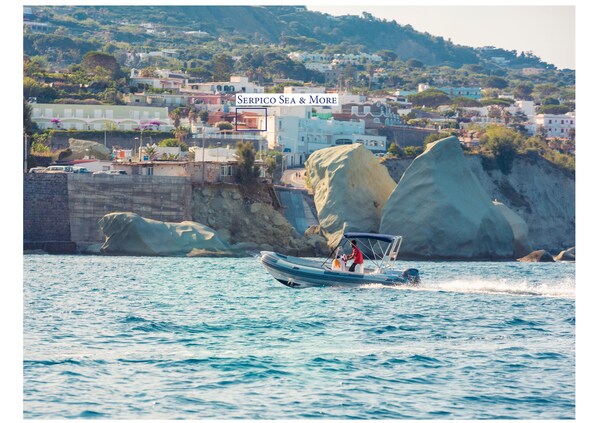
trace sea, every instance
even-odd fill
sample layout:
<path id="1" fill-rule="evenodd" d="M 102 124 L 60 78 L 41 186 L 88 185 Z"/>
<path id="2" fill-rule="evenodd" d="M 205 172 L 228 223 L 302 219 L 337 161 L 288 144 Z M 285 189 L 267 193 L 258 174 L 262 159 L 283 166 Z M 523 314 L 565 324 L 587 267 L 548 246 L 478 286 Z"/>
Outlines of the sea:
<path id="1" fill-rule="evenodd" d="M 196 258 L 116 257 L 73 255 L 25 255 L 23 261 L 23 417 L 27 419 L 389 419 L 521 419 L 532 420 L 575 419 L 576 411 L 576 332 L 575 263 L 463 262 L 399 262 L 399 268 L 418 267 L 423 282 L 418 287 L 385 287 L 374 284 L 358 288 L 289 288 L 276 281 L 262 268 L 257 258 Z"/>

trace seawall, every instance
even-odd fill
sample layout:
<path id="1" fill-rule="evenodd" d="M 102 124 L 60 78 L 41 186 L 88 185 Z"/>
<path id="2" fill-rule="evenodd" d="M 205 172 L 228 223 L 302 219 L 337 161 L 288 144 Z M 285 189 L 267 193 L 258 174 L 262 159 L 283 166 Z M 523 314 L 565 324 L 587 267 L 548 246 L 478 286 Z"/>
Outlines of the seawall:
<path id="1" fill-rule="evenodd" d="M 113 212 L 133 212 L 143 217 L 168 222 L 179 222 L 191 219 L 191 178 L 137 175 L 98 175 L 68 174 L 68 198 L 71 233 L 71 240 L 77 243 L 94 243 L 103 242 L 104 238 L 99 229 L 97 222 L 106 214 Z"/>
<path id="2" fill-rule="evenodd" d="M 234 184 L 209 184 L 203 187 L 186 177 L 131 175 L 38 174 L 24 174 L 24 249 L 41 249 L 54 253 L 77 252 L 77 247 L 104 242 L 104 237 L 99 228 L 98 221 L 105 215 L 112 212 L 134 212 L 142 217 L 168 222 L 194 221 L 205 224 L 217 230 L 231 243 L 251 242 L 257 245 L 273 246 L 282 251 L 288 246 L 294 236 L 292 227 L 278 210 L 278 199 L 272 187 L 264 184 L 251 188 L 244 188 Z"/>
<path id="3" fill-rule="evenodd" d="M 76 246 L 71 239 L 70 217 L 67 174 L 24 174 L 23 187 L 23 216 L 24 222 L 23 231 L 24 250 L 33 250 L 40 249 L 50 252 L 76 252 Z"/>

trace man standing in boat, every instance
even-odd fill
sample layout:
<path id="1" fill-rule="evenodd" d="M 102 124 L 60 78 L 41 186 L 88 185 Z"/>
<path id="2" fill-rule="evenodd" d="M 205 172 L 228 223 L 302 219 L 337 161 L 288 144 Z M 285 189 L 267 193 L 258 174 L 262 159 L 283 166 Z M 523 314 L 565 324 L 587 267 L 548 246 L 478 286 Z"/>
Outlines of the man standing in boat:
<path id="1" fill-rule="evenodd" d="M 355 272 L 356 268 L 359 273 L 364 273 L 363 262 L 363 255 L 357 246 L 357 243 L 355 239 L 350 241 L 352 252 L 347 258 L 347 260 L 354 260 L 349 269 L 349 272 Z M 359 268 L 356 267 L 359 266 Z"/>

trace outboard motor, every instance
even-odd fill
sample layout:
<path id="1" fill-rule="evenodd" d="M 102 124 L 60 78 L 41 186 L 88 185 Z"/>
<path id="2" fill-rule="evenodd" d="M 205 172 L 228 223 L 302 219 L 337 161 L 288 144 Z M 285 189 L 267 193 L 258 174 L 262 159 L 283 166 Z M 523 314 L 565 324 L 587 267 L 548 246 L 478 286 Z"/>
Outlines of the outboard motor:
<path id="1" fill-rule="evenodd" d="M 402 272 L 402 278 L 406 280 L 411 284 L 419 284 L 420 282 L 420 278 L 418 269 L 412 268 L 408 268 Z"/>

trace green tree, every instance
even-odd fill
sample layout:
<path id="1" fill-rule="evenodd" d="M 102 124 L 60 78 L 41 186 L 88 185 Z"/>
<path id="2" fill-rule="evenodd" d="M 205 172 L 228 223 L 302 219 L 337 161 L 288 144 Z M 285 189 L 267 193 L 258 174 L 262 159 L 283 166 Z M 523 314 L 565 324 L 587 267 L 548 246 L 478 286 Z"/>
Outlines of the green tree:
<path id="1" fill-rule="evenodd" d="M 532 93 L 534 89 L 534 88 L 533 84 L 529 83 L 521 83 L 523 84 L 518 84 L 513 91 L 513 95 L 517 98 L 523 100 L 532 100 Z"/>
<path id="2" fill-rule="evenodd" d="M 512 169 L 513 162 L 517 154 L 518 147 L 521 143 L 521 135 L 512 129 L 496 125 L 492 125 L 487 128 L 485 133 L 480 140 L 482 145 L 486 150 L 490 151 L 496 160 L 498 166 L 502 173 L 506 175 L 510 173 Z"/>
<path id="3" fill-rule="evenodd" d="M 451 104 L 451 100 L 449 96 L 444 92 L 440 90 L 434 89 L 430 89 L 414 94 L 408 96 L 408 99 L 413 105 L 422 107 L 422 106 L 434 108 L 440 106 L 440 105 Z"/>
<path id="4" fill-rule="evenodd" d="M 422 153 L 424 148 L 420 147 L 408 146 L 403 149 L 403 151 L 405 156 L 411 158 L 411 157 L 415 157 Z"/>
<path id="5" fill-rule="evenodd" d="M 121 76 L 120 66 L 117 62 L 115 57 L 107 53 L 95 51 L 92 51 L 85 54 L 81 64 L 84 70 L 86 70 L 88 74 L 116 78 Z"/>
<path id="6" fill-rule="evenodd" d="M 544 105 L 546 106 L 541 106 L 538 111 L 542 114 L 552 114 L 559 115 L 564 114 L 570 111 L 568 106 L 562 105 Z"/>
<path id="7" fill-rule="evenodd" d="M 256 182 L 260 171 L 258 166 L 255 166 L 255 155 L 256 153 L 253 144 L 249 141 L 243 142 L 239 141 L 236 148 L 236 152 L 238 160 L 238 171 L 236 175 L 236 178 L 239 183 L 246 185 L 252 184 Z"/>
<path id="8" fill-rule="evenodd" d="M 169 116 L 172 120 L 173 122 L 173 126 L 174 126 L 176 130 L 180 125 L 181 119 L 183 116 L 183 111 L 184 110 L 179 107 L 176 108 L 169 112 Z"/>
<path id="9" fill-rule="evenodd" d="M 158 146 L 163 147 L 180 147 L 182 152 L 183 151 L 188 151 L 189 149 L 188 145 L 184 142 L 176 138 L 169 138 L 162 140 L 158 145 Z"/>
<path id="10" fill-rule="evenodd" d="M 209 112 L 206 110 L 201 110 L 203 111 L 199 112 L 199 117 L 202 122 L 204 124 L 208 122 L 209 116 Z"/>
<path id="11" fill-rule="evenodd" d="M 231 130 L 234 128 L 232 124 L 229 122 L 223 121 L 217 122 L 215 126 L 221 131 L 227 130 Z"/>
<path id="12" fill-rule="evenodd" d="M 24 97 L 23 100 L 23 132 L 29 136 L 38 130 L 37 125 L 33 122 L 32 117 L 32 107 Z"/>
<path id="13" fill-rule="evenodd" d="M 456 97 L 452 99 L 452 104 L 459 107 L 479 107 L 483 105 L 477 100 L 466 97 Z"/>
<path id="14" fill-rule="evenodd" d="M 402 149 L 395 143 L 391 143 L 391 144 L 388 149 L 388 153 L 393 156 L 396 157 L 402 157 Z"/>
<path id="15" fill-rule="evenodd" d="M 220 81 L 228 81 L 230 77 L 230 74 L 233 68 L 233 61 L 230 55 L 224 53 L 216 55 L 213 59 L 213 72 L 214 78 Z"/>
<path id="16" fill-rule="evenodd" d="M 424 68 L 425 66 L 423 62 L 417 59 L 413 58 L 412 58 L 408 60 L 407 59 L 406 65 L 410 68 Z"/>
<path id="17" fill-rule="evenodd" d="M 503 89 L 507 87 L 509 82 L 505 79 L 497 76 L 491 76 L 487 78 L 486 78 L 484 82 L 484 87 L 489 88 Z"/>

